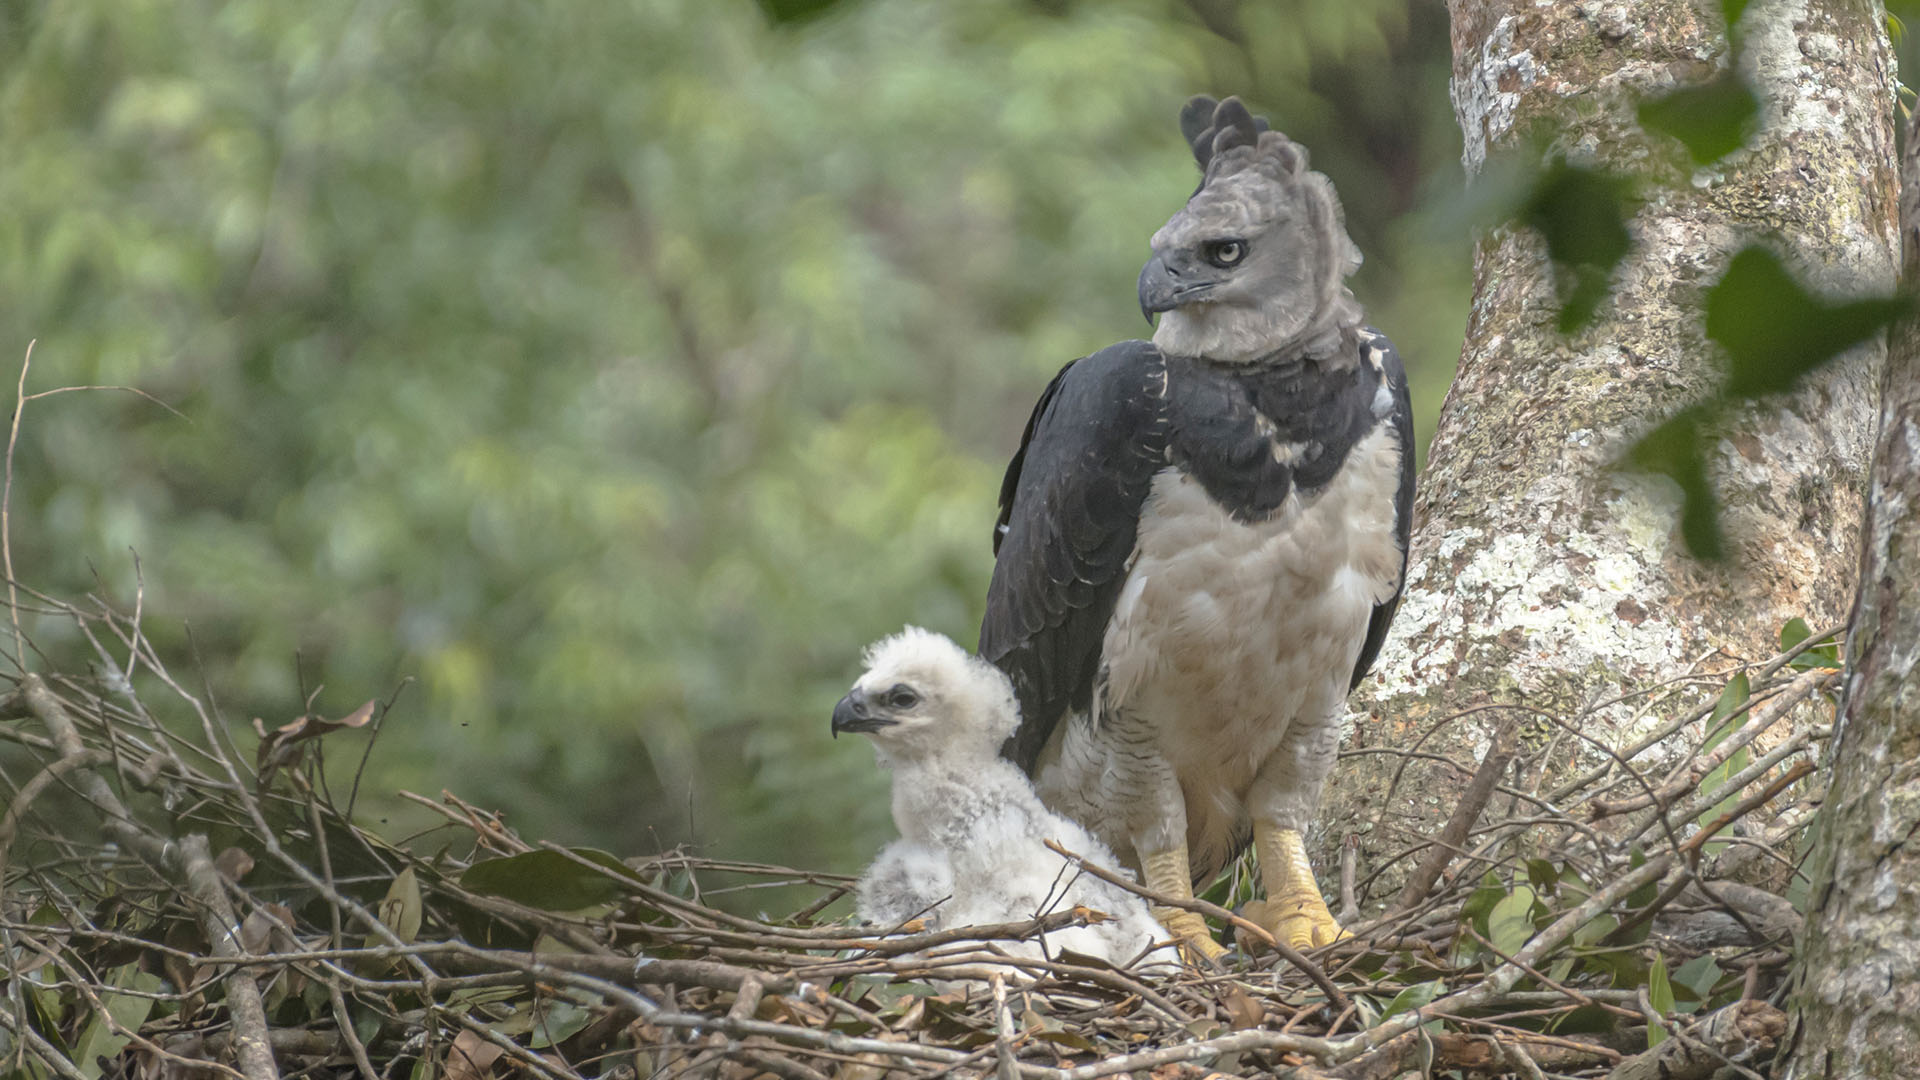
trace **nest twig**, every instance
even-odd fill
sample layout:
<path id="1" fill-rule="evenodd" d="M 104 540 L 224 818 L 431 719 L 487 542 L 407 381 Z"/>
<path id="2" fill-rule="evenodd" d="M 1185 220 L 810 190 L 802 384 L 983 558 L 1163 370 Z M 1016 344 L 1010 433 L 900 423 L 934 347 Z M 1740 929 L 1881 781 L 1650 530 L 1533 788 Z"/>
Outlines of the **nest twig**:
<path id="1" fill-rule="evenodd" d="M 1601 1076 L 1640 1060 L 1650 1023 L 1682 1033 L 1692 1062 L 1721 1030 L 1765 1035 L 1787 906 L 1776 893 L 1711 876 L 1716 846 L 1753 813 L 1793 800 L 1824 731 L 1802 707 L 1833 685 L 1831 672 L 1774 666 L 1753 681 L 1748 726 L 1654 778 L 1634 762 L 1648 746 L 1609 752 L 1579 783 L 1547 794 L 1513 790 L 1505 816 L 1492 810 L 1516 743 L 1496 737 L 1448 830 L 1408 853 L 1422 868 L 1389 915 L 1355 927 L 1358 938 L 1305 955 L 1235 954 L 1219 971 L 1127 971 L 1065 952 L 1034 959 L 1005 946 L 1100 917 L 1083 909 L 1041 912 L 997 927 L 863 929 L 830 914 L 850 883 L 840 875 L 711 859 L 684 850 L 631 861 L 521 839 L 496 816 L 451 796 L 427 800 L 469 843 L 431 859 L 387 845 L 331 802 L 289 724 L 272 732 L 274 771 L 262 782 L 210 712 L 170 674 L 130 615 L 36 597 L 43 611 L 70 619 L 101 658 L 124 654 L 170 696 L 150 709 L 119 674 L 25 676 L 0 711 L 29 721 L 0 728 L 16 755 L 34 762 L 0 819 L 0 866 L 14 1008 L 0 1023 L 9 1054 L 45 1075 L 88 1076 L 78 1056 L 92 1049 L 123 1074 L 190 1065 L 248 1080 L 290 1075 L 391 1077 L 421 1066 L 460 1080 L 516 1074 L 544 1077 L 966 1075 L 1064 1080 L 1155 1070 L 1161 1076 L 1288 1070 L 1301 1077 L 1381 1077 L 1428 1060 L 1476 1075 Z M 752 917 L 706 900 L 732 879 L 783 884 L 814 896 L 786 920 Z M 1660 964 L 1666 984 L 1705 955 L 1723 976 L 1643 1008 L 1630 972 Z M 1690 947 L 1687 920 L 1710 916 L 1735 929 L 1710 951 Z M 1738 1005 L 1740 1021 L 1684 1026 L 1686 1012 Z M 1206 900 L 1193 907 L 1225 927 L 1243 920 Z M 1257 946 L 1272 943 L 1258 927 L 1240 927 Z M 341 727 L 315 722 L 313 741 Z"/>

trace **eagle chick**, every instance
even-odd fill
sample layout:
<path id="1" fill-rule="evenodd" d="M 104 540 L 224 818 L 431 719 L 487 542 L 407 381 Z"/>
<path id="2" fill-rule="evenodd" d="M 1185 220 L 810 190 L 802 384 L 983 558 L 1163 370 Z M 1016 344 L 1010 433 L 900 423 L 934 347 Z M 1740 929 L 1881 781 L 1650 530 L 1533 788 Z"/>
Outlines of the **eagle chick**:
<path id="1" fill-rule="evenodd" d="M 863 659 L 868 670 L 834 709 L 831 729 L 869 735 L 881 764 L 893 773 L 892 812 L 902 838 L 889 845 L 861 879 L 855 897 L 862 919 L 889 926 L 932 909 L 929 922 L 940 927 L 1002 923 L 1081 906 L 1106 914 L 1105 922 L 1049 932 L 1043 942 L 1012 943 L 1008 951 L 1032 957 L 1064 948 L 1124 966 L 1167 937 L 1140 897 L 1074 868 L 1043 843 L 1048 839 L 1096 864 L 1118 865 L 1111 852 L 1078 824 L 1044 807 L 1024 774 L 998 752 L 1020 722 L 1014 692 L 1005 674 L 936 633 L 910 627 L 871 646 Z"/>

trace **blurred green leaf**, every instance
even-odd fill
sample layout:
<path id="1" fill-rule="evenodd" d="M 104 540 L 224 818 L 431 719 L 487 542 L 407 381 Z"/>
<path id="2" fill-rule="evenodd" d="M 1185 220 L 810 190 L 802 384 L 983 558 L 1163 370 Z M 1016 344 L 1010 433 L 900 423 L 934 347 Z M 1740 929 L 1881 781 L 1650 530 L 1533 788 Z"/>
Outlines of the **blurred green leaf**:
<path id="1" fill-rule="evenodd" d="M 1803 670 L 1825 667 L 1839 668 L 1841 661 L 1838 643 L 1829 642 L 1807 648 L 1790 662 L 1793 667 Z M 1812 635 L 1812 630 L 1803 618 L 1796 616 L 1783 625 L 1779 635 L 1780 648 L 1783 652 L 1792 650 Z"/>
<path id="2" fill-rule="evenodd" d="M 777 24 L 801 22 L 812 19 L 841 4 L 847 0 L 756 0 L 770 20 Z"/>
<path id="3" fill-rule="evenodd" d="M 1659 886 L 1658 881 L 1651 880 L 1644 883 L 1627 896 L 1625 903 L 1630 907 L 1641 908 L 1651 904 L 1658 894 Z M 1629 864 L 1632 869 L 1639 869 L 1648 862 L 1644 849 L 1637 844 L 1629 849 Z"/>
<path id="4" fill-rule="evenodd" d="M 1759 101 L 1735 69 L 1729 69 L 1708 83 L 1685 87 L 1639 105 L 1638 116 L 1644 128 L 1680 139 L 1697 165 L 1708 165 L 1745 144 L 1758 129 Z"/>
<path id="5" fill-rule="evenodd" d="M 1537 892 L 1548 893 L 1555 891 L 1559 880 L 1559 871 L 1550 860 L 1535 857 L 1526 861 L 1527 874 L 1530 882 Z"/>
<path id="6" fill-rule="evenodd" d="M 1534 932 L 1533 912 L 1535 897 L 1533 890 L 1526 886 L 1518 886 L 1494 906 L 1488 917 L 1488 939 L 1503 956 L 1510 958 L 1522 949 Z"/>
<path id="7" fill-rule="evenodd" d="M 1572 940 L 1577 945 L 1593 945 L 1603 940 L 1619 926 L 1619 920 L 1611 914 L 1603 914 L 1584 924 L 1574 932 Z"/>
<path id="8" fill-rule="evenodd" d="M 1741 725 L 1748 714 L 1744 714 L 1732 724 L 1725 724 L 1726 719 L 1748 702 L 1750 695 L 1750 682 L 1745 672 L 1736 674 L 1722 690 L 1707 724 L 1709 734 L 1702 746 L 1702 751 L 1710 751 Z"/>
<path id="9" fill-rule="evenodd" d="M 1435 999 L 1444 990 L 1444 983 L 1440 978 L 1406 987 L 1392 998 L 1381 1013 L 1379 1019 L 1384 1020 L 1403 1012 L 1412 1011 L 1425 1006 Z"/>
<path id="10" fill-rule="evenodd" d="M 1608 290 L 1611 273 L 1631 250 L 1631 236 L 1626 227 L 1628 183 L 1621 177 L 1596 169 L 1573 165 L 1561 157 L 1539 176 L 1521 209 L 1520 220 L 1539 231 L 1546 241 L 1550 257 L 1571 281 L 1558 320 L 1561 333 L 1573 333 L 1591 321 Z"/>
<path id="11" fill-rule="evenodd" d="M 1649 1003 L 1652 1009 L 1663 1016 L 1671 1013 L 1674 1008 L 1674 997 L 1664 956 L 1657 954 L 1649 970 L 1647 990 Z M 1669 1036 L 1664 1023 L 1650 1021 L 1647 1034 L 1649 1049 L 1657 1046 Z"/>
<path id="12" fill-rule="evenodd" d="M 1790 390 L 1803 375 L 1823 364 L 1839 352 L 1870 337 L 1909 309 L 1908 299 L 1885 297 L 1831 303 L 1806 291 L 1785 268 L 1778 255 L 1765 247 L 1753 246 L 1736 253 L 1721 279 L 1707 292 L 1705 303 L 1706 334 L 1727 349 L 1730 370 L 1724 392 L 1731 398 L 1749 398 Z"/>
<path id="13" fill-rule="evenodd" d="M 1469 896 L 1463 905 L 1461 915 L 1462 921 L 1472 926 L 1484 936 L 1490 936 L 1488 920 L 1494 908 L 1508 896 L 1508 889 L 1490 870 L 1483 877 L 1480 884 Z"/>
<path id="14" fill-rule="evenodd" d="M 1640 469 L 1665 475 L 1677 483 L 1682 493 L 1681 526 L 1682 540 L 1693 557 L 1711 562 L 1723 559 L 1726 553 L 1719 522 L 1719 503 L 1708 475 L 1702 428 L 1707 413 L 1698 405 L 1679 412 L 1642 437 L 1628 452 L 1628 462 Z"/>
<path id="15" fill-rule="evenodd" d="M 569 1002 L 545 998 L 545 1004 L 530 1031 L 529 1048 L 541 1049 L 566 1040 L 584 1028 L 594 1017 L 594 1012 L 588 1008 Z"/>
<path id="16" fill-rule="evenodd" d="M 157 1002 L 153 997 L 109 992 L 100 995 L 105 1014 L 94 1012 L 74 1043 L 72 1061 L 88 1080 L 94 1080 L 103 1075 L 103 1061 L 110 1066 L 130 1042 L 130 1038 L 117 1033 L 114 1024 L 127 1031 L 139 1031 Z M 129 964 L 115 970 L 107 982 L 114 987 L 153 995 L 162 989 L 161 977 L 139 970 L 137 965 Z"/>
<path id="17" fill-rule="evenodd" d="M 1749 4 L 1751 0 L 1721 0 L 1721 7 L 1725 23 L 1730 34 L 1733 32 Z"/>
<path id="18" fill-rule="evenodd" d="M 1723 973 L 1712 953 L 1705 953 L 1684 963 L 1672 972 L 1671 980 L 1676 997 L 1676 1010 L 1683 1012 L 1696 1012 L 1711 996 Z"/>
<path id="19" fill-rule="evenodd" d="M 618 881 L 557 851 L 540 850 L 473 863 L 461 876 L 460 886 L 476 893 L 502 897 L 527 906 L 554 911 L 573 911 L 613 901 L 620 895 Z M 631 872 L 610 853 L 586 848 L 575 848 L 572 853 L 612 871 L 616 876 L 631 877 Z"/>

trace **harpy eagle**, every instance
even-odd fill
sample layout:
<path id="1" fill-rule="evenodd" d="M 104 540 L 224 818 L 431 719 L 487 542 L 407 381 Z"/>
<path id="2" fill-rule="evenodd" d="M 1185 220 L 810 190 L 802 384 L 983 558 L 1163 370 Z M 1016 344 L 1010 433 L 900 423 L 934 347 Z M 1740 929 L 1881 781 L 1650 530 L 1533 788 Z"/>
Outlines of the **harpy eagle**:
<path id="1" fill-rule="evenodd" d="M 1268 899 L 1250 914 L 1296 948 L 1327 943 L 1342 933 L 1317 889 L 1302 841 L 1335 760 L 1347 696 L 1377 657 L 1399 598 L 1406 562 L 1414 479 L 1411 411 L 1403 366 L 1388 339 L 1368 327 L 1344 280 L 1360 263 L 1330 181 L 1308 168 L 1305 150 L 1251 115 L 1237 99 L 1193 98 L 1181 112 L 1181 127 L 1205 176 L 1199 188 L 1155 236 L 1137 290 L 1146 317 L 1161 316 L 1151 342 L 1127 341 L 1067 364 L 1044 390 L 1005 476 L 980 653 L 1012 677 L 1023 720 L 1004 752 L 1032 776 L 1045 803 L 1086 825 L 1161 893 L 1186 898 L 1246 845 L 1250 827 Z M 1164 910 L 1160 920 L 1203 955 L 1220 952 L 1198 914 Z"/>
<path id="2" fill-rule="evenodd" d="M 1004 674 L 939 634 L 910 627 L 869 647 L 865 659 L 867 670 L 833 711 L 832 730 L 868 734 L 883 765 L 892 771 L 892 813 L 902 838 L 883 849 L 856 887 L 856 908 L 866 922 L 891 925 L 921 914 L 938 927 L 1006 923 L 1082 905 L 1110 916 L 1100 923 L 1050 931 L 1038 942 L 1007 942 L 1004 947 L 1018 956 L 1066 948 L 1123 966 L 1146 955 L 1165 961 L 1162 929 L 1139 896 L 1091 875 L 1080 874 L 1043 842 L 1050 839 L 1096 864 L 1118 865 L 1112 854 L 1079 825 L 1042 805 L 1027 777 L 998 754 L 1019 723 L 1015 695 Z"/>

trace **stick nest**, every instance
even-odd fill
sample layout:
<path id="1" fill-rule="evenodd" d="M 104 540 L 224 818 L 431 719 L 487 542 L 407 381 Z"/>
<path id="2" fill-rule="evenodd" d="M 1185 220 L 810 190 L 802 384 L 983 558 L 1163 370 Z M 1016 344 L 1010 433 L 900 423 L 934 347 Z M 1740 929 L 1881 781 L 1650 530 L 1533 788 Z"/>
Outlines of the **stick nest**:
<path id="1" fill-rule="evenodd" d="M 1819 794 L 1808 777 L 1836 689 L 1835 655 L 1817 634 L 1771 662 L 1674 681 L 1632 698 L 1669 722 L 1636 747 L 1586 746 L 1588 770 L 1549 787 L 1535 726 L 1577 743 L 1582 719 L 1508 710 L 1483 761 L 1455 763 L 1467 794 L 1441 837 L 1411 837 L 1390 871 L 1406 884 L 1368 920 L 1352 895 L 1380 889 L 1347 859 L 1340 877 L 1354 939 L 1305 956 L 1281 957 L 1224 910 L 1247 896 L 1244 862 L 1197 905 L 1242 944 L 1219 969 L 1145 974 L 1062 953 L 1044 961 L 1009 957 L 1004 944 L 1099 915 L 1079 908 L 997 927 L 869 932 L 832 915 L 851 878 L 677 852 L 637 859 L 525 841 L 493 814 L 454 797 L 411 797 L 448 819 L 460 842 L 428 853 L 399 848 L 353 823 L 353 794 L 329 792 L 317 758 L 331 732 L 379 725 L 379 704 L 334 721 L 311 715 L 236 740 L 204 700 L 177 683 L 130 617 L 96 601 L 83 608 L 39 597 L 41 624 L 65 623 L 94 654 L 88 675 L 25 675 L 0 703 L 10 793 L 0 832 L 1 933 L 9 962 L 0 1037 L 7 1073 L 42 1077 L 373 1076 L 385 1078 L 908 1077 L 1392 1077 L 1413 1069 L 1458 1076 L 1758 1076 L 1782 1031 L 1777 1000 L 1795 929 L 1796 846 Z M 811 899 L 784 919 L 745 916 L 738 909 L 773 885 Z M 136 695 L 134 673 L 166 696 L 150 703 Z"/>

